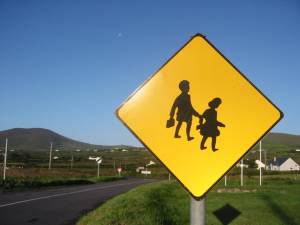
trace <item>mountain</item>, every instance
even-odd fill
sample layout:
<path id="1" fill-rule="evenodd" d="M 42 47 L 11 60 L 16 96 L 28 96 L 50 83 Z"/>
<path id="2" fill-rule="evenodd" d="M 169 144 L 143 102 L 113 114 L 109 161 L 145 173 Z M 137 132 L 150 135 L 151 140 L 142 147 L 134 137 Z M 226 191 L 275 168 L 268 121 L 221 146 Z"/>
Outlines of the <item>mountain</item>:
<path id="1" fill-rule="evenodd" d="M 266 143 L 266 144 L 279 145 L 297 146 L 300 147 L 300 135 L 295 135 L 283 133 L 270 133 L 266 135 L 262 141 Z"/>
<path id="2" fill-rule="evenodd" d="M 296 149 L 300 149 L 300 135 L 296 135 L 283 133 L 267 133 L 262 140 L 262 149 L 270 150 L 273 152 L 295 152 Z M 259 144 L 258 144 L 252 149 L 257 150 L 259 149 Z"/>
<path id="3" fill-rule="evenodd" d="M 42 151 L 49 150 L 50 142 L 54 143 L 53 144 L 53 148 L 64 149 L 100 149 L 123 148 L 131 148 L 132 146 L 119 145 L 111 146 L 99 145 L 95 145 L 77 141 L 63 136 L 50 130 L 41 128 L 15 128 L 7 130 L 0 131 L 0 145 L 2 149 L 5 144 L 5 139 L 8 138 L 9 140 L 9 148 L 12 149 L 19 150 Z"/>
<path id="4" fill-rule="evenodd" d="M 100 149 L 123 148 L 132 148 L 132 146 L 118 145 L 111 146 L 99 145 L 95 145 L 87 143 L 77 141 L 63 136 L 50 130 L 41 128 L 31 128 L 27 129 L 23 128 L 16 128 L 8 130 L 0 131 L 0 147 L 2 150 L 5 144 L 5 139 L 8 138 L 9 140 L 9 149 L 21 150 L 42 151 L 49 150 L 50 142 L 53 142 L 53 148 L 64 149 L 70 150 L 71 149 Z M 295 150 L 296 148 L 300 149 L 300 135 L 296 135 L 281 133 L 269 133 L 262 139 L 263 148 L 269 149 L 280 150 Z M 259 148 L 255 145 L 255 149 Z"/>

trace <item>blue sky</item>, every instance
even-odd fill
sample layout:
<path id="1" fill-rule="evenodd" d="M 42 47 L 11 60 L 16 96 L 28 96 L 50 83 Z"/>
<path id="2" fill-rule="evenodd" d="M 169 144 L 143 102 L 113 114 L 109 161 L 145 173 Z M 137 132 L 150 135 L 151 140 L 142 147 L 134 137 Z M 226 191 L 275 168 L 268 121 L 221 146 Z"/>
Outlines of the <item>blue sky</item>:
<path id="1" fill-rule="evenodd" d="M 47 128 L 74 139 L 97 144 L 140 144 L 115 117 L 114 112 L 117 106 L 146 79 L 154 72 L 195 33 L 205 34 L 209 40 L 285 113 L 285 118 L 272 131 L 300 134 L 300 121 L 298 115 L 300 111 L 300 93 L 299 89 L 300 79 L 300 4 L 298 0 L 241 1 L 129 1 L 5 1 L 1 0 L 0 5 L 0 116 L 0 130 L 18 127 L 38 127 Z"/>

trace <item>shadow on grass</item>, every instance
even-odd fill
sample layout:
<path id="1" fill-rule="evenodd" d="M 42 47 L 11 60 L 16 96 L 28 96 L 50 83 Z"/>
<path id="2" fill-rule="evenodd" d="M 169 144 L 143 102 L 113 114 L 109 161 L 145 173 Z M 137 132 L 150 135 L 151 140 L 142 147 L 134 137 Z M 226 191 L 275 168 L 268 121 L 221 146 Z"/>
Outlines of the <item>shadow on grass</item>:
<path id="1" fill-rule="evenodd" d="M 288 215 L 287 214 L 281 207 L 272 200 L 273 199 L 268 196 L 264 195 L 261 198 L 263 199 L 274 213 L 283 223 L 284 224 L 295 225 L 299 224 L 292 219 L 294 218 L 292 218 Z"/>
<path id="2" fill-rule="evenodd" d="M 231 222 L 241 214 L 241 212 L 236 209 L 229 204 L 227 204 L 225 205 L 219 209 L 215 210 L 213 213 L 220 221 L 223 225 L 227 225 Z"/>

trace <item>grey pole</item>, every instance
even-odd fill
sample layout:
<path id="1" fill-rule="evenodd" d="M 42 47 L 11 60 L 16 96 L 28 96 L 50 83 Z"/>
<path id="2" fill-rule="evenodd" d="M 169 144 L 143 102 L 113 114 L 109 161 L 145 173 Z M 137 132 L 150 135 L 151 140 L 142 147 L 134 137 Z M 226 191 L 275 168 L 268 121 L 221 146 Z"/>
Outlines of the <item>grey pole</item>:
<path id="1" fill-rule="evenodd" d="M 99 179 L 100 171 L 100 163 L 97 162 L 98 166 L 97 178 L 98 177 Z"/>
<path id="2" fill-rule="evenodd" d="M 4 167 L 3 176 L 3 180 L 7 179 L 6 178 L 6 170 L 7 156 L 7 151 L 8 143 L 8 139 L 6 139 L 5 155 L 4 158 Z"/>
<path id="3" fill-rule="evenodd" d="M 260 169 L 260 175 L 259 184 L 261 187 L 262 183 L 262 165 L 261 167 L 262 162 L 261 151 L 262 151 L 261 146 L 261 140 L 259 143 L 260 157 L 260 167 L 259 171 Z"/>
<path id="4" fill-rule="evenodd" d="M 71 171 L 73 168 L 74 154 L 74 153 L 72 148 L 71 153 Z"/>
<path id="5" fill-rule="evenodd" d="M 243 186 L 243 159 L 241 159 L 241 186 Z"/>
<path id="6" fill-rule="evenodd" d="M 50 170 L 51 169 L 52 155 L 52 141 L 50 144 L 50 148 L 49 161 L 49 165 L 48 169 Z"/>
<path id="7" fill-rule="evenodd" d="M 266 157 L 266 153 L 267 155 L 266 150 L 265 148 L 264 151 L 264 160 L 265 164 L 264 162 L 265 166 L 265 172 L 267 168 Z"/>
<path id="8" fill-rule="evenodd" d="M 147 177 L 147 171 L 148 173 L 147 169 L 147 165 L 145 166 L 146 168 L 146 174 L 145 174 Z"/>
<path id="9" fill-rule="evenodd" d="M 225 175 L 224 179 L 225 183 L 225 188 L 227 185 L 227 175 Z"/>
<path id="10" fill-rule="evenodd" d="M 205 225 L 205 197 L 204 197 L 199 200 L 195 200 L 191 195 L 190 200 L 190 225 Z"/>
<path id="11" fill-rule="evenodd" d="M 115 158 L 114 160 L 113 167 L 114 173 L 116 173 L 116 167 Z"/>

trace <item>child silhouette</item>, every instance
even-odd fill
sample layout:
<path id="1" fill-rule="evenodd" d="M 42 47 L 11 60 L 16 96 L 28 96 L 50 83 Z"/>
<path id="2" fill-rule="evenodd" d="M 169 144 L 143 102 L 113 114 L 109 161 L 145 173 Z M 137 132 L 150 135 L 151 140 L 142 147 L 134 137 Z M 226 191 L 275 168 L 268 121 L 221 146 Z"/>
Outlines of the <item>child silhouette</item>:
<path id="1" fill-rule="evenodd" d="M 200 134 L 203 136 L 201 142 L 200 147 L 202 151 L 208 147 L 205 147 L 205 143 L 208 137 L 212 137 L 212 149 L 213 151 L 217 151 L 216 144 L 216 137 L 220 135 L 220 131 L 218 130 L 218 126 L 221 127 L 225 127 L 225 125 L 217 120 L 217 112 L 216 110 L 222 102 L 220 98 L 214 98 L 213 100 L 208 103 L 208 104 L 210 108 L 206 110 L 205 111 L 200 119 L 200 123 L 197 127 L 197 129 L 200 129 Z M 203 125 L 203 119 L 205 119 L 205 123 Z"/>
<path id="2" fill-rule="evenodd" d="M 196 112 L 192 106 L 190 96 L 188 93 L 190 88 L 189 83 L 187 80 L 182 80 L 179 84 L 179 89 L 181 90 L 181 94 L 176 98 L 172 106 L 170 113 L 170 117 L 169 121 L 174 121 L 174 115 L 177 108 L 176 120 L 178 121 L 176 128 L 174 137 L 176 138 L 180 138 L 179 132 L 182 124 L 184 122 L 187 124 L 186 129 L 186 133 L 188 141 L 190 141 L 194 139 L 195 138 L 190 136 L 190 131 L 192 123 L 192 116 L 195 116 L 200 117 L 200 115 Z"/>

